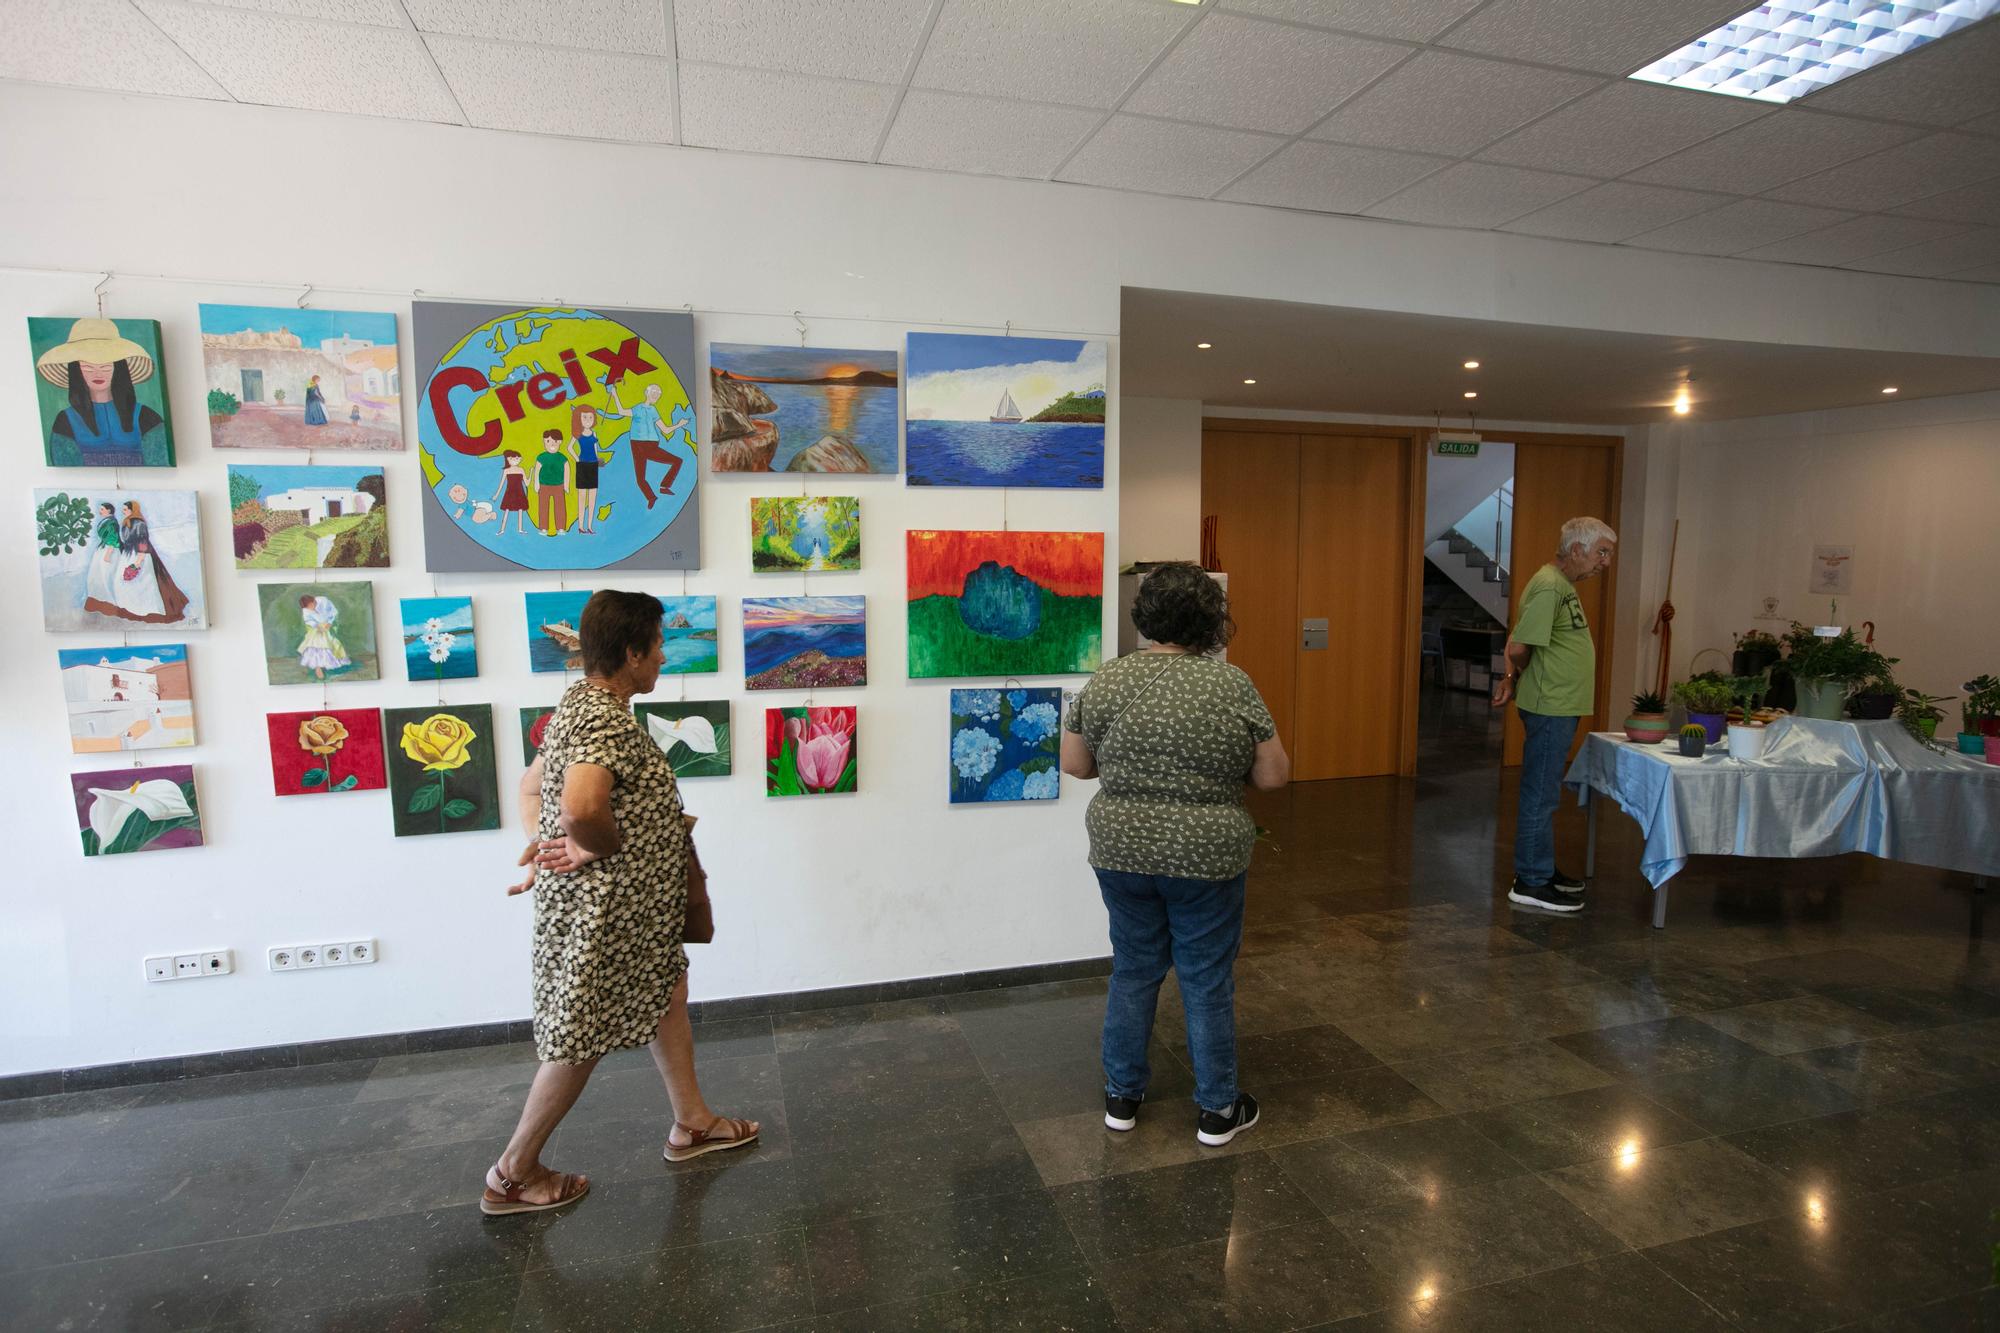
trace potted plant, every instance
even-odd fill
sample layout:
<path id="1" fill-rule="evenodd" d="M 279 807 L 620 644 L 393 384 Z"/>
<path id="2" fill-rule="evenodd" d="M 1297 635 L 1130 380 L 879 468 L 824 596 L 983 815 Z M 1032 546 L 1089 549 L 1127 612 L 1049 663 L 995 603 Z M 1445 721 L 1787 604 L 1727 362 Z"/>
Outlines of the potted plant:
<path id="1" fill-rule="evenodd" d="M 1673 688 L 1674 695 L 1686 709 L 1689 722 L 1701 726 L 1709 743 L 1723 739 L 1725 716 L 1733 697 L 1730 684 L 1719 676 L 1706 675 L 1679 682 Z"/>
<path id="2" fill-rule="evenodd" d="M 1963 752 L 1977 754 L 1981 752 L 1981 737 L 2000 735 L 2000 680 L 1989 674 L 1983 674 L 1964 684 L 1966 696 L 1962 706 L 1962 730 L 1959 736 L 1959 749 Z"/>
<path id="3" fill-rule="evenodd" d="M 1730 757 L 1745 760 L 1762 758 L 1767 733 L 1766 724 L 1757 714 L 1756 706 L 1767 688 L 1767 682 L 1761 674 L 1734 677 L 1728 684 L 1732 698 L 1740 706 L 1729 713 L 1728 732 Z"/>
<path id="4" fill-rule="evenodd" d="M 1800 626 L 1787 636 L 1789 652 L 1785 662 L 1797 685 L 1798 713 L 1802 716 L 1830 720 L 1840 719 L 1846 695 L 1856 683 L 1887 676 L 1896 659 L 1889 659 L 1861 642 L 1849 629 L 1832 637 L 1821 637 Z"/>
<path id="5" fill-rule="evenodd" d="M 1683 757 L 1699 759 L 1703 756 L 1707 743 L 1707 733 L 1702 726 L 1690 722 L 1681 728 L 1679 734 L 1679 751 Z"/>
<path id="6" fill-rule="evenodd" d="M 1631 702 L 1632 711 L 1623 724 L 1628 740 L 1640 744 L 1655 744 L 1664 740 L 1669 730 L 1665 701 L 1655 692 L 1645 692 L 1634 696 Z"/>
<path id="7" fill-rule="evenodd" d="M 1861 720 L 1882 720 L 1892 717 L 1905 691 L 1886 671 L 1870 677 L 1850 694 L 1847 700 L 1847 711 L 1853 718 Z"/>
<path id="8" fill-rule="evenodd" d="M 1780 659 L 1781 646 L 1777 637 L 1765 631 L 1753 629 L 1736 637 L 1731 673 L 1738 677 L 1760 676 Z"/>
<path id="9" fill-rule="evenodd" d="M 1913 734 L 1926 741 L 1932 740 L 1944 713 L 1937 705 L 1948 700 L 1949 696 L 1929 696 L 1912 687 L 1903 691 L 1896 706 L 1896 715 Z"/>

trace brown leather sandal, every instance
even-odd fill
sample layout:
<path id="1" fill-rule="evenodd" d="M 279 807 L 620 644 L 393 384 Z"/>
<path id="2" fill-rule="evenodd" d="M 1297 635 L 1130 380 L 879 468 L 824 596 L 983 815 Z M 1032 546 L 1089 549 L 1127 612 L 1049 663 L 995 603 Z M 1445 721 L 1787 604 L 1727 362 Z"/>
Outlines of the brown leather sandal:
<path id="1" fill-rule="evenodd" d="M 689 1134 L 690 1143 L 685 1146 L 676 1146 L 669 1140 L 663 1150 L 663 1160 L 670 1162 L 682 1162 L 710 1153 L 744 1147 L 756 1142 L 761 1128 L 748 1121 L 718 1115 L 705 1130 L 697 1130 L 677 1120 L 674 1127 Z M 716 1138 L 717 1130 L 726 1128 L 729 1138 Z"/>
<path id="2" fill-rule="evenodd" d="M 589 1181 L 586 1175 L 563 1173 L 550 1173 L 559 1185 L 557 1197 L 549 1202 L 530 1202 L 520 1197 L 523 1185 L 507 1178 L 497 1164 L 488 1172 L 480 1204 L 481 1212 L 489 1216 L 498 1216 L 545 1211 L 565 1207 L 578 1201 L 588 1193 Z"/>

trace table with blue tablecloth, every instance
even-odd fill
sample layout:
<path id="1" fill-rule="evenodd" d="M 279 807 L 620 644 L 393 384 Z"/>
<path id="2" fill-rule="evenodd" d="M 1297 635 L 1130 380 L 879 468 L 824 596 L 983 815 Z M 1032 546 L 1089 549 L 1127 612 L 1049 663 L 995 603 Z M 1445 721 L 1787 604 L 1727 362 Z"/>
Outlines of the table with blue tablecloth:
<path id="1" fill-rule="evenodd" d="M 1769 725 L 1761 758 L 1734 759 L 1723 742 L 1698 759 L 1682 757 L 1672 739 L 1652 745 L 1634 743 L 1617 733 L 1591 732 L 1563 779 L 1588 810 L 1587 878 L 1594 873 L 1597 795 L 1607 796 L 1638 821 L 1645 836 L 1640 868 L 1655 893 L 1654 926 L 1664 928 L 1669 882 L 1693 854 L 1801 858 L 1856 852 L 1971 874 L 1980 888 L 2000 872 L 2000 765 L 1926 745 L 1898 721 L 1836 721 L 1786 716 Z"/>

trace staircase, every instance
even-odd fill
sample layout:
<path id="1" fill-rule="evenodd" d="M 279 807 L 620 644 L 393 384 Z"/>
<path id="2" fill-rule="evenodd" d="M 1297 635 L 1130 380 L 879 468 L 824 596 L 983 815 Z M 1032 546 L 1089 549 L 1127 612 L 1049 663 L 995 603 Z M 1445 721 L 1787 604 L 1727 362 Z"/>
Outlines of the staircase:
<path id="1" fill-rule="evenodd" d="M 1507 565 L 1511 541 L 1512 483 L 1510 478 L 1428 546 L 1425 557 L 1503 625 L 1508 624 L 1511 575 Z"/>

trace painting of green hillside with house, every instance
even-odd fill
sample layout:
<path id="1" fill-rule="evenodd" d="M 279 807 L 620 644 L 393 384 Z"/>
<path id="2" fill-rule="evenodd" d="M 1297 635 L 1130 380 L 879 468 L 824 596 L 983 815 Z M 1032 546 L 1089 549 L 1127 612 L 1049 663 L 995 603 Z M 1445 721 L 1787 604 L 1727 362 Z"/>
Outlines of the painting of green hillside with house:
<path id="1" fill-rule="evenodd" d="M 389 565 L 385 475 L 382 469 L 329 466 L 233 466 L 228 469 L 233 547 L 237 569 L 381 568 Z"/>

